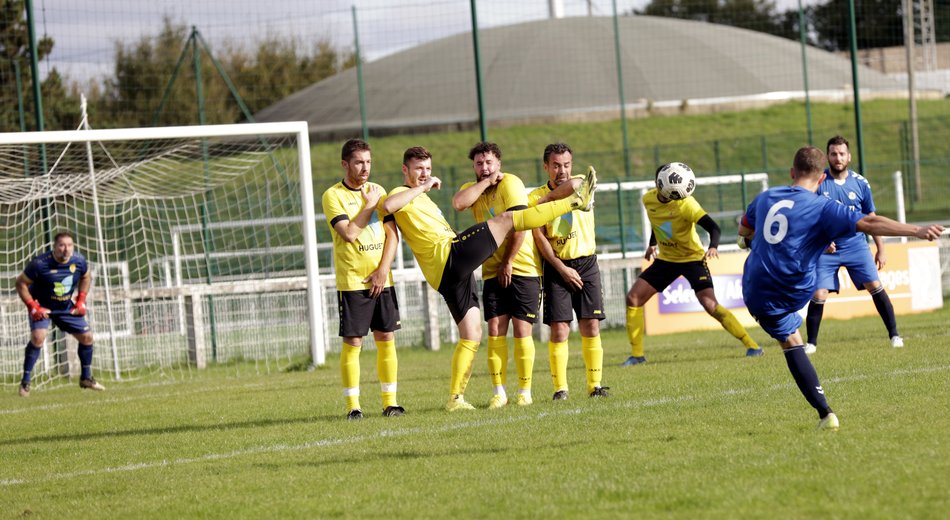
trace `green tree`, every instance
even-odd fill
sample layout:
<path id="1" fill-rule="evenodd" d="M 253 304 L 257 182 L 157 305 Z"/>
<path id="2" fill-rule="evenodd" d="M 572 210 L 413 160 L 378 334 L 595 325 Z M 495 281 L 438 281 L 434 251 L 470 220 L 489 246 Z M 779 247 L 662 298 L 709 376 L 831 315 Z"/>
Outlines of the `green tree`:
<path id="1" fill-rule="evenodd" d="M 770 0 L 653 0 L 634 14 L 669 17 L 726 25 L 779 35 L 789 36 L 782 33 L 782 28 L 779 22 L 780 16 L 776 11 L 775 1 Z"/>
<path id="2" fill-rule="evenodd" d="M 102 121 L 99 125 L 116 126 L 187 125 L 198 123 L 198 102 L 190 30 L 166 18 L 159 34 L 154 37 L 144 37 L 134 44 L 115 43 L 116 59 L 114 76 L 104 82 L 101 96 L 96 100 L 97 112 Z M 338 51 L 326 41 L 318 41 L 309 46 L 301 42 L 270 36 L 256 43 L 250 52 L 238 44 L 223 45 L 221 49 L 206 49 L 199 43 L 200 70 L 206 124 L 231 123 L 244 120 L 239 107 L 223 79 L 214 66 L 208 51 L 215 57 L 252 113 L 265 107 L 309 85 L 356 64 L 352 53 Z M 164 92 L 171 82 L 171 91 L 156 122 L 155 115 L 161 105 Z M 186 45 L 190 46 L 173 81 L 176 65 Z"/>
<path id="3" fill-rule="evenodd" d="M 858 48 L 871 48 L 903 45 L 902 0 L 855 0 L 855 16 L 857 31 L 856 39 Z M 813 28 L 817 34 L 816 44 L 820 47 L 831 51 L 846 50 L 850 48 L 849 22 L 849 0 L 830 0 L 826 3 L 811 7 L 810 9 Z"/>
<path id="4" fill-rule="evenodd" d="M 37 130 L 34 106 L 33 81 L 30 69 L 30 53 L 28 28 L 25 2 L 21 0 L 4 0 L 0 6 L 0 103 L 4 109 L 0 113 L 0 131 L 20 131 L 20 107 L 24 112 L 24 123 L 27 130 Z M 78 124 L 79 98 L 68 92 L 63 79 L 54 67 L 40 85 L 44 111 L 45 129 L 66 129 L 72 124 Z M 45 35 L 36 40 L 37 61 L 44 61 L 53 49 L 54 41 Z M 20 83 L 20 95 L 18 99 L 17 86 L 18 79 Z"/>

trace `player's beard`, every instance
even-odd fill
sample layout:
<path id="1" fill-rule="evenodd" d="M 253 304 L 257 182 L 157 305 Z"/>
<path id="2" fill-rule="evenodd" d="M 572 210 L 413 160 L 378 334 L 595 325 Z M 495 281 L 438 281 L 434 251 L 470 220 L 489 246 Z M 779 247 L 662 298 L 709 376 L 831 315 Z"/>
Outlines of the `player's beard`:
<path id="1" fill-rule="evenodd" d="M 837 178 L 843 175 L 848 169 L 849 164 L 845 164 L 842 169 L 838 169 L 833 166 L 829 164 L 829 172 L 833 177 Z"/>

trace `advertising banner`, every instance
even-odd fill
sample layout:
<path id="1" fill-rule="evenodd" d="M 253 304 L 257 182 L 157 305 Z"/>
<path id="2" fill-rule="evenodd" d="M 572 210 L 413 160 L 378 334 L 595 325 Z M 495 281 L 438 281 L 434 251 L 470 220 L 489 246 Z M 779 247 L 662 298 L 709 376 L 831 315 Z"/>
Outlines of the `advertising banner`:
<path id="1" fill-rule="evenodd" d="M 915 241 L 906 243 L 894 242 L 885 244 L 887 263 L 884 270 L 879 273 L 880 279 L 888 293 L 897 315 L 932 310 L 943 306 L 938 245 L 930 242 Z M 703 311 L 688 282 L 681 276 L 667 288 L 652 298 L 644 307 L 647 334 L 654 335 L 695 330 L 713 330 L 722 328 L 718 322 Z M 742 296 L 741 272 L 748 252 L 742 251 L 720 252 L 720 258 L 708 261 L 718 301 L 732 312 L 743 325 L 747 327 L 757 324 L 745 308 Z M 824 310 L 824 319 L 844 319 L 878 314 L 868 291 L 856 289 L 846 270 L 842 268 L 838 274 L 842 292 L 830 294 Z M 651 262 L 644 261 L 642 267 L 646 268 Z"/>

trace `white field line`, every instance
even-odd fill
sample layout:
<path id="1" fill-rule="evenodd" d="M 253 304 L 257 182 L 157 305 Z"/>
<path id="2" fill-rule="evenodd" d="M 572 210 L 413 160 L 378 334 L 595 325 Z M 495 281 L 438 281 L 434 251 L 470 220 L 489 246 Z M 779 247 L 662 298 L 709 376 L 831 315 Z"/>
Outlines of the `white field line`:
<path id="1" fill-rule="evenodd" d="M 114 397 L 105 397 L 93 400 L 67 403 L 58 403 L 7 409 L 0 409 L 0 416 L 24 413 L 30 413 L 36 411 L 45 411 L 86 406 L 99 406 L 103 404 L 124 403 L 145 400 L 153 400 L 157 396 L 146 394 L 136 396 Z M 217 388 L 204 388 L 163 394 L 163 398 L 174 396 L 185 396 L 197 394 L 205 394 Z M 257 382 L 259 383 L 245 383 L 227 387 L 238 389 L 250 389 L 270 386 L 269 383 Z M 123 389 L 129 389 L 155 387 L 170 386 L 177 383 L 154 383 L 132 386 L 124 386 Z"/>
<path id="2" fill-rule="evenodd" d="M 31 479 L 0 479 L 0 487 L 71 479 L 81 477 L 138 471 L 157 468 L 170 467 L 270 453 L 280 453 L 359 443 L 376 439 L 438 433 L 541 419 L 570 415 L 579 415 L 591 410 L 603 409 L 599 406 L 548 411 L 530 416 L 499 418 L 461 422 L 434 428 L 385 429 L 373 434 L 341 438 L 331 438 L 293 445 L 283 444 L 260 446 L 220 453 L 211 453 L 201 456 L 149 462 L 131 463 L 126 465 L 51 474 Z M 622 402 L 612 401 L 620 408 L 646 408 L 680 402 L 709 400 L 761 391 L 760 387 L 755 388 L 727 389 L 717 394 L 691 395 Z M 950 365 L 895 370 L 877 375 L 861 374 L 827 379 L 828 382 L 843 383 L 865 380 L 872 377 L 897 377 L 950 370 Z M 794 386 L 790 383 L 770 385 L 769 391 L 787 389 Z"/>

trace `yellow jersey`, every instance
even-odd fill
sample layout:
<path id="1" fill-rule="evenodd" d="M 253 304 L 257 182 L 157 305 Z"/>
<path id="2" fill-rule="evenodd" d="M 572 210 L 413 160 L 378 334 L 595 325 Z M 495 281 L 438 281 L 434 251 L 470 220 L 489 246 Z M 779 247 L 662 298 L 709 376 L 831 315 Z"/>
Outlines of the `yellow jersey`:
<path id="1" fill-rule="evenodd" d="M 574 210 L 551 221 L 544 228 L 544 233 L 556 256 L 562 260 L 570 260 L 593 255 L 596 249 L 595 224 L 595 217 L 593 211 Z M 536 205 L 539 199 L 552 191 L 547 182 L 531 192 L 528 197 L 530 207 Z M 582 178 L 582 176 L 575 176 L 572 178 Z"/>
<path id="2" fill-rule="evenodd" d="M 352 243 L 346 242 L 334 228 L 335 223 L 351 220 L 365 207 L 361 189 L 350 188 L 341 180 L 323 193 L 322 200 L 323 211 L 333 239 L 333 256 L 335 268 L 337 291 L 356 291 L 370 288 L 370 283 L 362 283 L 379 265 L 384 250 L 385 232 L 378 211 L 374 211 L 368 224 Z M 393 286 L 392 274 L 390 272 L 385 286 Z M 373 186 L 384 192 L 380 185 L 373 183 L 366 183 L 366 187 Z"/>
<path id="3" fill-rule="evenodd" d="M 429 284 L 438 290 L 452 244 L 457 236 L 436 204 L 430 199 L 426 193 L 422 193 L 393 214 L 396 224 L 413 253 L 420 268 Z M 395 188 L 379 201 L 378 208 L 382 218 L 387 217 L 382 205 L 385 199 L 410 188 L 406 186 L 400 186 Z"/>
<path id="4" fill-rule="evenodd" d="M 501 181 L 497 184 L 485 190 L 471 207 L 476 223 L 484 222 L 508 210 L 528 208 L 528 199 L 526 190 L 520 178 L 512 174 L 505 173 Z M 540 259 L 532 235 L 528 232 L 512 263 L 512 274 L 525 277 L 537 277 L 541 276 L 540 267 Z M 499 248 L 482 266 L 482 275 L 485 280 L 497 277 L 498 270 L 504 258 L 507 247 L 500 243 Z M 474 180 L 463 185 L 460 191 L 474 185 Z"/>
<path id="5" fill-rule="evenodd" d="M 706 213 L 697 201 L 692 196 L 679 200 L 672 200 L 666 203 L 659 202 L 656 189 L 651 189 L 642 196 L 642 201 L 645 208 L 658 245 L 658 258 L 666 261 L 679 263 L 702 260 L 705 255 L 705 250 L 696 231 L 696 224 Z"/>

